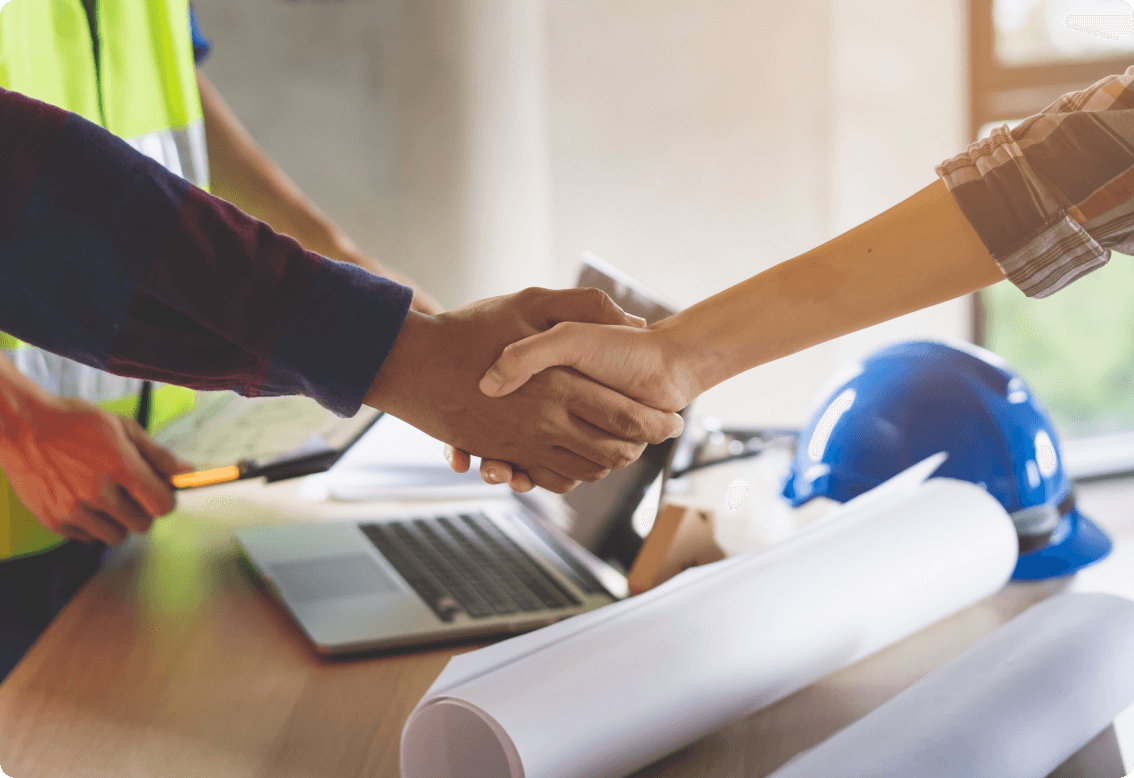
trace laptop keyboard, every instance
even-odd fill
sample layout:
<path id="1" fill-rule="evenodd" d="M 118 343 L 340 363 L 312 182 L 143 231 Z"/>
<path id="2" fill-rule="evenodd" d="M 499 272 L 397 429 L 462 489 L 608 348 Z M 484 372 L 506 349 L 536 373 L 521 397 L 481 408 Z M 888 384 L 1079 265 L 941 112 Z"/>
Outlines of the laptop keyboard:
<path id="1" fill-rule="evenodd" d="M 445 517 L 359 524 L 363 533 L 442 620 L 450 622 L 459 611 L 477 618 L 577 607 L 582 602 L 544 570 L 529 553 L 482 514 L 471 513 Z M 583 591 L 602 590 L 597 581 L 584 569 Z"/>

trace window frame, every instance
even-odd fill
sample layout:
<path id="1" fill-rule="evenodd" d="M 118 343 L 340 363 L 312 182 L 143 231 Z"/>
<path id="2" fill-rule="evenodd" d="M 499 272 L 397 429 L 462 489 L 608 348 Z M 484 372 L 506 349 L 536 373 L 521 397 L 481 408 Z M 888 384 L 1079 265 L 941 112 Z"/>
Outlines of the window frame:
<path id="1" fill-rule="evenodd" d="M 969 56 L 967 123 L 968 143 L 975 142 L 982 127 L 989 123 L 1026 117 L 1038 113 L 1064 94 L 1082 89 L 1108 76 L 1122 73 L 1134 63 L 1134 54 L 1081 62 L 1010 66 L 997 61 L 994 48 L 995 33 L 992 9 L 994 0 L 968 0 Z M 1134 430 L 1125 432 L 1063 440 L 1064 465 L 1070 477 L 1078 482 L 1134 475 Z M 971 295 L 972 341 L 981 346 L 987 345 L 986 328 L 986 302 L 982 292 Z"/>
<path id="2" fill-rule="evenodd" d="M 967 143 L 976 142 L 980 129 L 988 123 L 1026 117 L 1038 113 L 1064 94 L 1082 89 L 1107 76 L 1123 72 L 1134 63 L 1134 55 L 1110 57 L 1091 61 L 1009 66 L 998 61 L 995 54 L 995 32 L 993 14 L 993 0 L 969 0 L 969 58 L 967 122 Z M 979 292 L 971 296 L 971 328 L 973 342 L 982 346 L 986 345 L 986 311 L 983 296 Z"/>

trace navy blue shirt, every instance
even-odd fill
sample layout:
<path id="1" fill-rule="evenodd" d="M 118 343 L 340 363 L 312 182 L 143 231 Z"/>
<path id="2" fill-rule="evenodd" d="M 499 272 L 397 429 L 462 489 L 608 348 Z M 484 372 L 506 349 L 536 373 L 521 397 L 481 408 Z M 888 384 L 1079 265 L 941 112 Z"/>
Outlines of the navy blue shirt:
<path id="1" fill-rule="evenodd" d="M 413 297 L 413 291 L 355 266 L 320 257 L 221 200 L 191 185 L 97 125 L 45 103 L 0 88 L 0 316 L 0 330 L 32 344 L 110 372 L 212 390 L 229 389 L 248 395 L 306 394 L 342 416 L 355 414 L 399 333 Z"/>

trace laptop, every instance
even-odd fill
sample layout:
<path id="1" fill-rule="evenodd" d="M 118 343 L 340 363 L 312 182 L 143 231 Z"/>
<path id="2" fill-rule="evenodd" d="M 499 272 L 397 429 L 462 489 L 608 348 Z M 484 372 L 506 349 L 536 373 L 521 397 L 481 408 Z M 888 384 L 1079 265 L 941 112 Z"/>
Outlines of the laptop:
<path id="1" fill-rule="evenodd" d="M 505 494 L 497 498 L 445 503 L 360 520 L 251 527 L 235 532 L 242 560 L 292 616 L 319 653 L 326 654 L 413 646 L 523 632 L 606 605 L 629 595 L 625 575 L 643 542 L 641 519 L 657 516 L 676 440 L 648 446 L 640 460 L 594 484 L 583 483 L 565 497 L 574 519 L 565 526 L 536 496 Z M 584 254 L 578 285 L 603 289 L 626 310 L 652 323 L 676 311 L 654 292 L 592 254 Z"/>

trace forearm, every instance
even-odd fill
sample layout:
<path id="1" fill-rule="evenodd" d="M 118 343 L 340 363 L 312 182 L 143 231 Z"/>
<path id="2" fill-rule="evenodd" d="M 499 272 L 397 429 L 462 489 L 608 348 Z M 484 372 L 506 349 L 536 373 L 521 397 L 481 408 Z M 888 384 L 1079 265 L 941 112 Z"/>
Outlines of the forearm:
<path id="1" fill-rule="evenodd" d="M 210 187 L 213 193 L 268 224 L 278 231 L 293 237 L 308 249 L 334 259 L 355 263 L 360 254 L 357 248 L 302 192 L 286 173 L 271 160 L 244 128 L 220 95 L 203 74 L 198 70 L 198 82 L 204 115 L 210 168 Z"/>
<path id="2" fill-rule="evenodd" d="M 828 340 L 972 292 L 1005 278 L 940 180 L 877 217 L 819 247 L 703 301 L 658 326 L 673 341 L 681 362 L 691 370 L 694 395 L 743 371 Z"/>
<path id="3" fill-rule="evenodd" d="M 0 329 L 39 347 L 111 372 L 207 389 L 232 389 L 247 394 L 304 394 L 343 414 L 357 409 L 399 330 L 413 296 L 410 289 L 310 252 L 224 201 L 195 188 L 89 121 L 16 93 L 0 90 L 0 241 Z"/>

